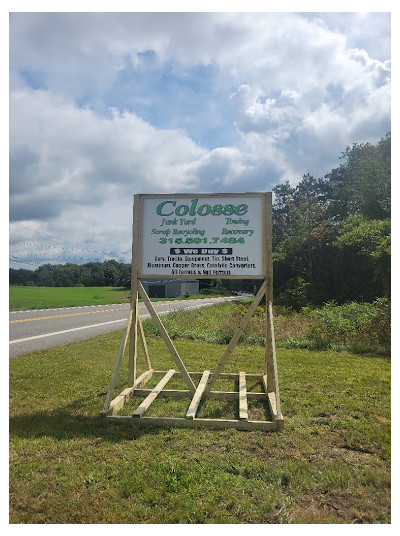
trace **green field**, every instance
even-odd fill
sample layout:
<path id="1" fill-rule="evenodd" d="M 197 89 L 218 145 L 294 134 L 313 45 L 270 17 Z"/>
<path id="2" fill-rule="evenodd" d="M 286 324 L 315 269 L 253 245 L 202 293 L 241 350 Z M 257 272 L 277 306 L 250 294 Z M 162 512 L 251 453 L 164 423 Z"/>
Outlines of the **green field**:
<path id="1" fill-rule="evenodd" d="M 130 295 L 130 290 L 125 288 L 117 287 L 47 287 L 23 286 L 9 285 L 9 310 L 27 310 L 53 308 L 70 307 L 86 305 L 101 305 L 106 304 L 129 303 Z M 208 295 L 204 294 L 189 295 L 189 299 L 200 299 L 219 296 L 215 294 Z M 182 296 L 177 298 L 151 298 L 151 301 L 172 301 L 186 298 Z"/>
<path id="2" fill-rule="evenodd" d="M 139 423 L 115 423 L 99 418 L 121 336 L 119 332 L 17 358 L 10 361 L 10 523 L 91 523 L 167 524 L 172 523 L 260 523 L 346 523 L 390 523 L 390 360 L 383 357 L 337 352 L 279 348 L 277 352 L 282 406 L 286 426 L 282 433 L 245 432 L 184 429 L 142 428 Z M 214 367 L 224 350 L 224 345 L 178 339 L 174 342 L 190 371 Z M 240 345 L 226 369 L 233 371 L 259 372 L 263 357 L 263 347 Z M 154 368 L 165 369 L 175 367 L 160 338 L 149 335 L 148 342 Z M 165 415 L 172 411 L 184 411 L 189 402 L 160 399 L 151 407 L 153 414 Z M 126 360 L 116 393 L 126 387 Z M 233 411 L 230 407 L 210 407 L 214 413 Z M 139 373 L 144 369 L 141 353 Z"/>
<path id="3" fill-rule="evenodd" d="M 105 287 L 49 287 L 19 286 L 9 285 L 9 306 L 10 310 L 24 310 L 67 307 L 87 305 L 97 305 L 117 303 L 129 303 L 130 292 L 127 288 Z"/>

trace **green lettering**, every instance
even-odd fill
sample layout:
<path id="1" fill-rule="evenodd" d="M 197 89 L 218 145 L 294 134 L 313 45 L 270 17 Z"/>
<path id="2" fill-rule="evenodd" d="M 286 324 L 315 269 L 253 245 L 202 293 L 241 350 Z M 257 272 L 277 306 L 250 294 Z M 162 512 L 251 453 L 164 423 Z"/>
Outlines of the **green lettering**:
<path id="1" fill-rule="evenodd" d="M 195 216 L 196 214 L 196 209 L 198 201 L 198 199 L 193 199 L 191 203 L 191 205 L 189 213 L 191 216 Z"/>
<path id="2" fill-rule="evenodd" d="M 248 210 L 248 205 L 246 204 L 242 204 L 235 207 L 234 213 L 239 216 L 246 214 Z"/>
<path id="3" fill-rule="evenodd" d="M 189 208 L 188 205 L 181 205 L 177 207 L 175 211 L 175 214 L 179 216 L 183 216 L 187 214 L 189 212 Z"/>
<path id="4" fill-rule="evenodd" d="M 201 216 L 205 216 L 209 214 L 211 211 L 211 206 L 207 204 L 204 204 L 200 206 L 198 210 L 198 214 Z"/>
<path id="5" fill-rule="evenodd" d="M 230 216 L 233 215 L 235 207 L 234 205 L 230 204 L 226 205 L 225 204 L 224 211 L 224 215 Z"/>
<path id="6" fill-rule="evenodd" d="M 212 214 L 215 215 L 221 215 L 223 210 L 223 206 L 221 204 L 217 204 L 216 206 L 215 204 L 212 210 Z"/>
<path id="7" fill-rule="evenodd" d="M 163 216 L 168 216 L 172 215 L 174 211 L 172 209 L 172 211 L 167 213 L 163 213 L 162 210 L 166 204 L 171 203 L 175 208 L 176 202 L 177 201 L 171 201 L 167 200 L 169 201 L 164 201 L 158 205 L 156 211 L 158 215 Z"/>

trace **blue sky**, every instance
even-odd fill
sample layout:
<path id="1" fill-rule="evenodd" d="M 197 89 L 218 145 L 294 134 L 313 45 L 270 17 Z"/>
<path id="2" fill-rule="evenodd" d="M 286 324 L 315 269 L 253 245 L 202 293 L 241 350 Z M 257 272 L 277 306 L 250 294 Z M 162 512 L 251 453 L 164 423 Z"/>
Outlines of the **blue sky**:
<path id="1" fill-rule="evenodd" d="M 130 255 L 132 197 L 134 193 L 270 191 L 277 183 L 288 180 L 295 185 L 306 172 L 320 178 L 340 163 L 339 156 L 351 143 L 376 142 L 391 128 L 391 56 L 390 13 L 281 12 L 123 13 L 53 13 L 17 12 L 10 15 L 10 209 L 12 254 L 23 262 L 12 261 L 12 266 L 35 268 L 38 263 L 103 259 L 113 254 L 128 262 Z"/>

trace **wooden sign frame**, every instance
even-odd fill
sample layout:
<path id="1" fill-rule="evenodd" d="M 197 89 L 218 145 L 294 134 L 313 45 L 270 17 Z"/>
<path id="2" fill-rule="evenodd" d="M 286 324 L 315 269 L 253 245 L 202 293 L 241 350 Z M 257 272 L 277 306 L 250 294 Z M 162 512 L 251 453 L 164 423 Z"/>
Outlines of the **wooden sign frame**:
<path id="1" fill-rule="evenodd" d="M 112 420 L 135 422 L 152 425 L 169 426 L 223 428 L 235 428 L 241 430 L 260 430 L 267 431 L 282 430 L 284 422 L 280 405 L 272 306 L 273 284 L 272 253 L 272 192 L 244 194 L 196 194 L 196 197 L 209 197 L 262 196 L 262 227 L 263 261 L 262 276 L 224 276 L 229 279 L 263 279 L 263 283 L 241 321 L 215 369 L 198 372 L 188 372 L 182 359 L 174 345 L 140 281 L 143 198 L 152 196 L 139 194 L 134 197 L 131 287 L 131 305 L 126 326 L 121 340 L 104 405 L 101 415 Z M 264 295 L 266 299 L 265 326 L 265 358 L 259 374 L 248 374 L 243 371 L 236 373 L 224 373 L 224 368 Z M 153 370 L 138 309 L 139 296 L 143 301 L 151 317 L 167 347 L 175 367 L 167 371 Z M 185 416 L 169 417 L 149 417 L 144 414 L 157 397 L 162 396 L 188 398 L 188 407 Z M 237 419 L 200 418 L 196 416 L 201 402 L 208 399 L 237 400 Z M 129 339 L 128 386 L 112 400 L 124 353 Z M 270 420 L 249 420 L 248 400 L 264 401 L 269 410 Z M 219 378 L 235 380 L 239 390 L 231 391 L 217 391 L 212 389 Z M 122 416 L 117 413 L 135 396 L 144 398 L 139 405 L 130 416 Z M 137 378 L 138 337 L 143 348 L 147 370 Z M 252 392 L 247 389 L 245 378 L 262 382 L 264 392 Z M 168 381 L 174 377 L 181 377 L 187 389 L 166 389 Z M 146 389 L 145 385 L 153 376 L 162 378 L 153 389 Z M 177 194 L 169 196 L 189 198 L 191 194 Z M 202 276 L 202 278 L 215 279 L 216 276 Z M 178 279 L 185 279 L 185 275 L 180 275 Z"/>

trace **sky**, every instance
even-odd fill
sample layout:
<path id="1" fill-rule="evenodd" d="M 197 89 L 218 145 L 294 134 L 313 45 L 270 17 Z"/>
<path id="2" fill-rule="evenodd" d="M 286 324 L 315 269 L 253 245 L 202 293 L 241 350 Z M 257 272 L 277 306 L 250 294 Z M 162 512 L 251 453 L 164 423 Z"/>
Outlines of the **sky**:
<path id="1" fill-rule="evenodd" d="M 101 261 L 111 258 L 130 263 L 133 194 L 140 193 L 200 193 L 270 191 L 280 182 L 298 183 L 304 173 L 319 178 L 340 165 L 342 152 L 354 143 L 375 143 L 391 129 L 391 17 L 389 12 L 175 12 L 11 12 L 9 20 L 9 166 L 10 267 L 34 269 L 45 263 Z"/>

